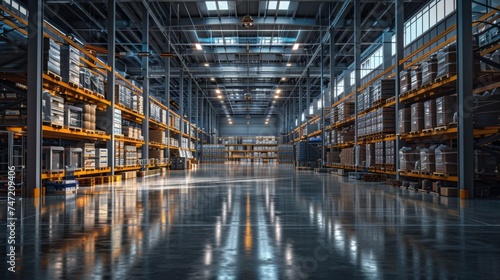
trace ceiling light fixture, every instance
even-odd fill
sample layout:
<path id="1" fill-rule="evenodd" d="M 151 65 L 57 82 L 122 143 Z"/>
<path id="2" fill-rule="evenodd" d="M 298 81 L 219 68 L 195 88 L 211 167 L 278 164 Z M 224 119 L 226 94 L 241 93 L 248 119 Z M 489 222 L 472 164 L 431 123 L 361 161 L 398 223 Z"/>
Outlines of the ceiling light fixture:
<path id="1" fill-rule="evenodd" d="M 287 78 L 283 77 L 282 76 L 281 81 L 286 81 L 286 79 Z"/>
<path id="2" fill-rule="evenodd" d="M 196 43 L 195 46 L 197 50 L 202 50 L 202 47 L 200 43 Z"/>
<path id="3" fill-rule="evenodd" d="M 222 92 L 218 89 L 216 89 L 216 93 L 219 94 Z"/>
<path id="4" fill-rule="evenodd" d="M 209 67 L 209 64 L 208 63 L 204 63 L 205 68 L 206 67 Z"/>
<path id="5" fill-rule="evenodd" d="M 253 18 L 249 15 L 245 15 L 242 19 L 242 24 L 241 24 L 243 28 L 248 29 L 253 28 L 254 26 L 254 22 Z"/>
<path id="6" fill-rule="evenodd" d="M 222 96 L 220 95 L 216 96 L 219 98 L 222 98 Z"/>
<path id="7" fill-rule="evenodd" d="M 287 67 L 291 67 L 293 65 L 291 63 L 287 63 L 286 65 Z"/>
<path id="8" fill-rule="evenodd" d="M 215 78 L 213 77 L 210 78 L 211 81 L 215 81 Z"/>
<path id="9" fill-rule="evenodd" d="M 295 43 L 292 48 L 292 50 L 297 50 L 299 47 L 299 43 Z"/>
<path id="10" fill-rule="evenodd" d="M 276 92 L 276 94 L 280 94 L 281 93 L 281 89 L 277 89 Z"/>

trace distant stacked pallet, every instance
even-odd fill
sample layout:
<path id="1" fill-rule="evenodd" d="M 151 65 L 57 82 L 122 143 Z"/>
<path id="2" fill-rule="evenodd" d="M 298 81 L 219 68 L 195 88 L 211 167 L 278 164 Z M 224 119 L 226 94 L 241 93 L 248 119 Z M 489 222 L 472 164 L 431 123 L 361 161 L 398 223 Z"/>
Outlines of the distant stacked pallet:
<path id="1" fill-rule="evenodd" d="M 379 108 L 366 114 L 361 116 L 358 121 L 358 136 L 366 136 L 374 134 L 387 133 L 395 133 L 395 112 L 394 107 L 385 107 L 383 108 Z"/>
<path id="2" fill-rule="evenodd" d="M 10 91 L 6 89 L 2 89 L 0 93 L 0 107 L 5 109 L 0 109 L 0 124 L 7 125 L 11 125 L 22 126 L 26 125 L 27 115 L 27 104 L 23 99 L 23 95 L 17 92 Z M 15 101 L 21 101 L 19 102 L 13 102 Z"/>
<path id="3" fill-rule="evenodd" d="M 375 82 L 373 86 L 373 101 L 376 102 L 374 101 L 384 100 L 389 98 L 395 96 L 395 79 L 392 79 L 387 78 L 383 79 L 380 79 Z"/>
<path id="4" fill-rule="evenodd" d="M 60 126 L 64 126 L 64 100 L 62 97 L 50 94 L 47 90 L 42 93 L 42 118 L 43 122 L 53 125 Z"/>
<path id="5" fill-rule="evenodd" d="M 43 49 L 43 53 L 44 55 L 42 63 L 42 67 L 44 72 L 48 74 L 51 73 L 56 75 L 61 76 L 61 58 L 60 45 L 51 38 L 44 38 Z"/>
<path id="6" fill-rule="evenodd" d="M 76 170 L 80 170 L 84 167 L 84 162 L 83 149 L 79 147 L 66 147 L 65 150 L 65 165 Z"/>
<path id="7" fill-rule="evenodd" d="M 91 130 L 95 130 L 96 128 L 96 105 L 90 104 L 86 104 L 80 103 L 82 104 L 77 104 L 74 106 L 81 108 L 82 112 L 82 128 L 84 129 Z"/>
<path id="8" fill-rule="evenodd" d="M 376 142 L 374 145 L 375 152 L 375 156 L 374 161 L 375 165 L 384 165 L 385 163 L 385 142 Z"/>
<path id="9" fill-rule="evenodd" d="M 84 143 L 83 149 L 84 155 L 84 169 L 95 169 L 96 167 L 96 152 L 95 143 Z"/>
<path id="10" fill-rule="evenodd" d="M 122 120 L 122 132 L 124 136 L 137 139 L 143 139 L 142 132 L 142 127 L 137 123 L 126 120 Z"/>
<path id="11" fill-rule="evenodd" d="M 350 102 L 344 102 L 340 104 L 339 105 L 337 109 L 338 119 L 338 121 L 344 121 L 349 118 L 354 114 L 354 103 Z"/>
<path id="12" fill-rule="evenodd" d="M 205 163 L 223 163 L 226 161 L 225 157 L 226 153 L 225 152 L 225 145 L 207 144 L 207 145 L 203 145 L 202 152 L 202 162 Z"/>
<path id="13" fill-rule="evenodd" d="M 63 81 L 79 86 L 80 86 L 80 61 L 81 53 L 78 49 L 73 46 L 69 45 L 63 45 L 60 47 L 61 63 L 61 74 Z"/>
<path id="14" fill-rule="evenodd" d="M 96 149 L 97 153 L 96 164 L 96 168 L 108 168 L 108 149 L 104 148 L 100 148 Z"/>
<path id="15" fill-rule="evenodd" d="M 320 157 L 320 153 L 318 147 L 319 142 L 301 141 L 297 143 L 297 155 L 296 153 L 297 158 L 296 161 L 301 162 L 316 162 Z"/>
<path id="16" fill-rule="evenodd" d="M 115 99 L 117 103 L 131 110 L 140 114 L 143 114 L 143 97 L 141 96 L 136 92 L 130 88 L 122 84 L 117 84 L 115 88 Z"/>
<path id="17" fill-rule="evenodd" d="M 123 141 L 119 141 L 115 140 L 115 166 L 117 167 L 121 167 L 125 165 L 125 142 Z"/>

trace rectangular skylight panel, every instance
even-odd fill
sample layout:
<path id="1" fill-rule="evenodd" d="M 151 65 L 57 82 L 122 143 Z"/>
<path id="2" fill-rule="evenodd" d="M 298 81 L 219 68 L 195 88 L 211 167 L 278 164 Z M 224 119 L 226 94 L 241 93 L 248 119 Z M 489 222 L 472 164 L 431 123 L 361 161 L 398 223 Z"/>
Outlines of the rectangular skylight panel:
<path id="1" fill-rule="evenodd" d="M 279 8 L 279 10 L 288 10 L 290 2 L 291 1 L 280 1 Z"/>
<path id="2" fill-rule="evenodd" d="M 217 10 L 217 6 L 215 1 L 206 1 L 207 10 L 210 11 Z"/>
<path id="3" fill-rule="evenodd" d="M 269 1 L 268 8 L 270 10 L 276 10 L 277 8 L 277 1 Z"/>
<path id="4" fill-rule="evenodd" d="M 222 10 L 228 10 L 228 2 L 226 1 L 218 1 L 219 9 Z"/>

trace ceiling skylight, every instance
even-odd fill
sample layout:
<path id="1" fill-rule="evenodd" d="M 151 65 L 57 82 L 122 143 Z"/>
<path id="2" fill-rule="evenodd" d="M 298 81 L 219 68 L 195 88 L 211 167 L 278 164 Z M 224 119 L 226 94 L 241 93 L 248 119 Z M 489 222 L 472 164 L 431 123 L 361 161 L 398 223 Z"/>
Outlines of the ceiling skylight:
<path id="1" fill-rule="evenodd" d="M 279 1 L 279 8 L 278 5 L 278 1 L 269 1 L 268 8 L 270 10 L 275 10 L 279 9 L 280 10 L 288 10 L 290 2 L 291 1 Z"/>
<path id="2" fill-rule="evenodd" d="M 213 11 L 217 10 L 217 1 L 206 1 L 207 10 L 209 11 Z M 218 1 L 219 10 L 228 10 L 228 2 L 226 1 Z"/>

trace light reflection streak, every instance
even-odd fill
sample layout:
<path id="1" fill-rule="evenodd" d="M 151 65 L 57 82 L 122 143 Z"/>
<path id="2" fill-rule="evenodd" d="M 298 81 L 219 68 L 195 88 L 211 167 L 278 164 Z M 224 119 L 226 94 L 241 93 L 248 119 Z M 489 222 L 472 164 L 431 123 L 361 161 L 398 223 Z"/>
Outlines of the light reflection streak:
<path id="1" fill-rule="evenodd" d="M 218 275 L 218 279 L 236 279 L 237 264 L 238 246 L 239 229 L 240 219 L 240 209 L 241 203 L 236 203 L 232 215 L 229 232 L 226 240 L 226 244 L 223 249 L 217 275 Z M 229 204 L 229 208 L 231 208 L 231 192 L 229 192 L 228 197 Z"/>
<path id="2" fill-rule="evenodd" d="M 257 215 L 258 221 L 257 220 L 258 228 L 257 227 L 258 235 L 258 257 L 260 262 L 259 269 L 260 279 L 267 279 L 271 280 L 273 279 L 277 279 L 277 272 L 273 256 L 272 248 L 270 245 L 270 240 L 268 235 L 264 212 L 261 202 L 258 203 Z"/>

